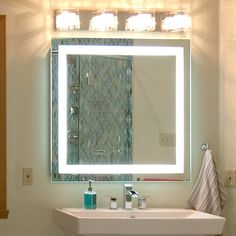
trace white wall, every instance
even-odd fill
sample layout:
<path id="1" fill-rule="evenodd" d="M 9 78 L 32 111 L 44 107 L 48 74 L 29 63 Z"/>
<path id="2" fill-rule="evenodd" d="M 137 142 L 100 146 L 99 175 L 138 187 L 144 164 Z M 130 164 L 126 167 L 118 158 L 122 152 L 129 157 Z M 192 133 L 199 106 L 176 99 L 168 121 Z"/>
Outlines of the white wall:
<path id="1" fill-rule="evenodd" d="M 224 163 L 225 169 L 236 169 L 236 160 L 235 156 L 236 152 L 236 83 L 236 70 L 235 66 L 236 62 L 236 30 L 235 26 L 236 16 L 236 1 L 220 0 L 220 146 L 221 154 L 224 159 Z M 235 222 L 236 214 L 236 189 L 234 188 L 228 190 L 228 202 L 226 206 L 224 214 L 227 216 L 227 222 L 226 226 L 225 235 L 232 236 L 236 234 L 236 226 Z"/>
<path id="2" fill-rule="evenodd" d="M 9 220 L 0 220 L 0 236 L 63 236 L 68 235 L 54 224 L 52 217 L 52 208 L 57 207 L 82 207 L 82 192 L 88 187 L 84 184 L 51 184 L 49 178 L 49 49 L 50 43 L 48 31 L 50 27 L 49 6 L 49 1 L 24 0 L 0 0 L 0 14 L 7 14 L 7 60 L 8 66 L 7 70 L 8 96 L 7 110 L 8 120 L 8 206 L 10 211 Z M 218 77 L 218 0 L 192 0 L 191 6 L 193 14 L 192 49 L 192 147 L 193 181 L 197 177 L 203 154 L 199 146 L 204 142 L 209 142 L 217 158 L 218 158 Z M 187 207 L 186 201 L 194 183 L 184 182 L 179 183 L 138 183 L 134 185 L 138 192 L 149 193 L 151 197 L 148 203 L 150 207 Z M 95 188 L 98 193 L 98 206 L 103 206 L 103 195 L 116 193 L 121 202 L 122 193 L 122 183 L 96 183 Z M 22 186 L 22 167 L 32 167 L 34 178 L 33 186 Z M 233 222 L 228 224 L 227 236 L 233 236 L 232 232 Z M 227 215 L 232 215 L 231 211 L 228 207 Z M 111 2 L 107 0 L 102 2 Z M 131 0 L 126 3 L 130 4 Z"/>

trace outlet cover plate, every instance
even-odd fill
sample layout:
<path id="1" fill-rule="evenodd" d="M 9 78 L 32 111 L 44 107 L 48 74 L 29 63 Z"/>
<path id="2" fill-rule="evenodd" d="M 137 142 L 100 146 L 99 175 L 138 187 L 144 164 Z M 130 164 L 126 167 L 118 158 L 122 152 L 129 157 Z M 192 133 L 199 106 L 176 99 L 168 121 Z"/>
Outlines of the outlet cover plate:
<path id="1" fill-rule="evenodd" d="M 225 186 L 228 187 L 236 187 L 236 170 L 225 170 Z"/>

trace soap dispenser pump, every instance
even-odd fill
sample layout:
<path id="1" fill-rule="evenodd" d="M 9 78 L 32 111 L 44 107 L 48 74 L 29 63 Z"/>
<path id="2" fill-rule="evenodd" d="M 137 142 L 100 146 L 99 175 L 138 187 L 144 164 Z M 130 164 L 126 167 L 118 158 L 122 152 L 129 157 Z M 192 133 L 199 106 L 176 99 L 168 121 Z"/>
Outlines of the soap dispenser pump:
<path id="1" fill-rule="evenodd" d="M 96 209 L 96 192 L 92 190 L 92 180 L 89 180 L 89 182 L 88 191 L 85 191 L 84 194 L 84 208 L 87 209 Z"/>

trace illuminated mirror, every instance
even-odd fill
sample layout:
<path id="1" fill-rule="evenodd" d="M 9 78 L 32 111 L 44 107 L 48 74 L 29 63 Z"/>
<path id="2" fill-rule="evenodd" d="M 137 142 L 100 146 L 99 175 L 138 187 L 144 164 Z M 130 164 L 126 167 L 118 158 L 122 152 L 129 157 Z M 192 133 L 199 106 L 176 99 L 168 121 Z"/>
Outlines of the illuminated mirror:
<path id="1" fill-rule="evenodd" d="M 51 83 L 52 93 L 51 125 L 52 129 L 51 168 L 52 180 L 70 180 L 74 181 L 92 178 L 98 180 L 181 180 L 187 180 L 189 176 L 190 153 L 189 148 L 189 116 L 190 54 L 189 40 L 161 40 L 155 39 L 151 40 L 133 39 L 52 39 L 52 79 Z"/>

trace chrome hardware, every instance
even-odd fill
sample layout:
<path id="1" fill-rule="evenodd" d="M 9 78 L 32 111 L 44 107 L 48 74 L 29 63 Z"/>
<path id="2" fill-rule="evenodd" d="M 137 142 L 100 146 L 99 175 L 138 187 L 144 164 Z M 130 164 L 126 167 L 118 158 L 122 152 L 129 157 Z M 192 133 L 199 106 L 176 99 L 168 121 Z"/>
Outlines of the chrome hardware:
<path id="1" fill-rule="evenodd" d="M 143 209 L 145 209 L 147 204 L 146 203 L 147 197 L 150 197 L 148 196 L 139 195 L 138 198 L 138 208 Z"/>
<path id="2" fill-rule="evenodd" d="M 95 149 L 97 150 L 93 150 L 93 153 L 99 154 L 103 154 L 107 152 L 106 151 L 102 149 L 103 150 Z"/>
<path id="3" fill-rule="evenodd" d="M 133 190 L 133 186 L 130 184 L 124 184 L 123 191 L 123 208 L 126 209 L 132 209 L 132 201 L 133 197 L 138 197 L 138 192 L 137 192 Z"/>
<path id="4" fill-rule="evenodd" d="M 71 89 L 73 94 L 76 94 L 79 89 L 79 83 L 77 82 L 73 82 L 71 85 Z"/>
<path id="5" fill-rule="evenodd" d="M 90 82 L 90 73 L 88 71 L 86 74 L 87 83 L 89 86 Z"/>
<path id="6" fill-rule="evenodd" d="M 117 198 L 113 197 L 111 197 L 110 201 L 111 199 L 110 204 L 110 209 L 117 209 Z"/>
<path id="7" fill-rule="evenodd" d="M 201 149 L 204 151 L 209 149 L 209 143 L 206 143 L 201 145 Z"/>
<path id="8" fill-rule="evenodd" d="M 78 114 L 78 107 L 76 106 L 71 106 L 70 109 L 70 114 L 73 115 L 74 115 Z"/>
<path id="9" fill-rule="evenodd" d="M 68 142 L 71 144 L 78 144 L 78 140 L 79 138 L 77 133 L 73 131 L 71 131 L 70 133 L 69 131 L 68 138 Z"/>
<path id="10" fill-rule="evenodd" d="M 110 195 L 104 195 L 104 197 L 109 198 L 110 203 L 109 206 L 110 209 L 117 209 L 117 198 Z"/>

